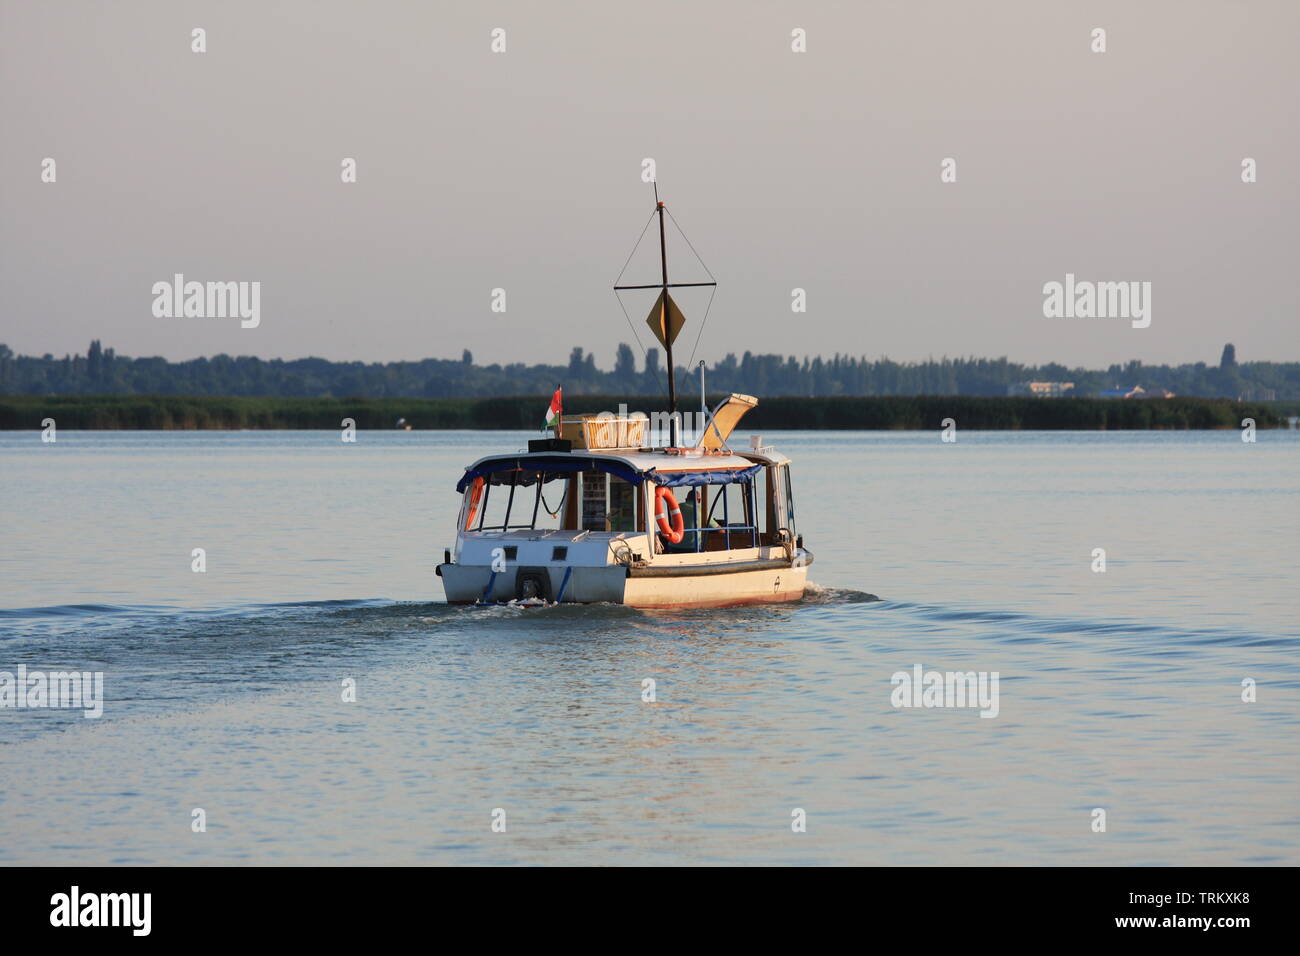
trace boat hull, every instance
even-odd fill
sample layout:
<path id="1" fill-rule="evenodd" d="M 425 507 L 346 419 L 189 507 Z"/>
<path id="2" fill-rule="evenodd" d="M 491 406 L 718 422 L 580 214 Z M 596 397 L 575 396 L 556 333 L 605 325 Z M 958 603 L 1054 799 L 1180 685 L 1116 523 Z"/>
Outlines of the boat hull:
<path id="1" fill-rule="evenodd" d="M 724 574 L 697 575 L 665 577 L 628 577 L 622 603 L 634 607 L 652 609 L 681 608 L 715 608 L 767 603 L 782 603 L 801 600 L 806 587 L 807 567 L 786 567 L 778 569 L 767 569 Z"/>
<path id="2" fill-rule="evenodd" d="M 554 567 L 543 569 L 550 576 L 551 596 L 563 603 L 611 603 L 647 609 L 691 608 L 715 608 L 768 603 L 782 603 L 802 600 L 807 582 L 807 561 L 803 562 L 750 562 L 739 568 L 722 571 L 712 567 L 705 573 L 691 573 L 695 569 L 677 568 L 666 574 L 661 568 L 629 569 L 619 565 L 600 567 Z M 493 575 L 489 566 L 442 564 L 438 569 L 449 604 L 502 603 L 520 598 L 515 575 L 504 573 Z"/>

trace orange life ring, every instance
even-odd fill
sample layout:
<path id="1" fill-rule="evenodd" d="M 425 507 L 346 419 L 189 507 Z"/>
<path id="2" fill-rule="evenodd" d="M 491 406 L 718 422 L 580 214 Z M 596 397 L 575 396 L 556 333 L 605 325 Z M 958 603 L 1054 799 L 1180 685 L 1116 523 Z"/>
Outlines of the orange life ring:
<path id="1" fill-rule="evenodd" d="M 679 507 L 672 490 L 664 486 L 657 486 L 655 494 L 656 498 L 656 507 L 655 516 L 661 534 L 669 543 L 676 544 L 681 542 L 684 536 L 684 521 Z"/>
<path id="2" fill-rule="evenodd" d="M 465 526 L 466 531 L 471 530 L 482 497 L 485 483 L 484 478 L 480 476 L 474 479 L 471 486 Z"/>

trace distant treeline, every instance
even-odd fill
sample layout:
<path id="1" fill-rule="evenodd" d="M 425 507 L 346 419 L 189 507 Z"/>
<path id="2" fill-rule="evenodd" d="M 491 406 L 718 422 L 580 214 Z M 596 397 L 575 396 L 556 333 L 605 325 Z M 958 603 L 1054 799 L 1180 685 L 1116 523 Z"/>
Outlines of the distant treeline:
<path id="1" fill-rule="evenodd" d="M 39 429 L 47 417 L 64 429 L 339 429 L 344 418 L 352 418 L 360 429 L 394 429 L 401 418 L 414 429 L 519 429 L 540 431 L 547 403 L 539 395 L 473 399 L 365 398 L 272 398 L 144 396 L 0 396 L 0 429 Z M 1243 418 L 1253 418 L 1260 429 L 1285 425 L 1282 415 L 1268 403 L 1188 398 L 1158 399 L 1051 399 L 1006 397 L 924 396 L 912 397 L 767 398 L 742 421 L 742 432 L 776 429 L 939 429 L 945 417 L 968 429 L 1082 429 L 1095 430 L 1240 428 Z M 665 406 L 662 398 L 641 396 L 576 396 L 565 399 L 565 415 L 618 411 L 622 403 L 629 411 L 658 412 Z M 712 396 L 710 408 L 722 397 Z"/>
<path id="2" fill-rule="evenodd" d="M 362 395 L 374 398 L 421 397 L 473 398 L 500 395 L 549 395 L 559 383 L 567 395 L 666 394 L 666 375 L 658 349 L 649 349 L 640 368 L 631 345 L 619 345 L 610 371 L 597 368 L 593 354 L 574 347 L 567 365 L 476 364 L 467 349 L 459 360 L 433 358 L 385 363 L 335 362 L 317 358 L 287 360 L 225 355 L 174 362 L 158 357 L 128 358 L 94 340 L 85 355 L 19 356 L 0 344 L 0 394 L 265 396 L 311 398 Z M 1228 344 L 1216 364 L 1148 365 L 1135 361 L 1101 370 L 1067 367 L 1059 364 L 1023 365 L 1003 359 L 949 358 L 913 363 L 836 354 L 830 358 L 730 353 L 706 370 L 706 385 L 712 390 L 764 396 L 832 397 L 836 396 L 927 395 L 1007 396 L 1009 386 L 1031 381 L 1072 382 L 1079 397 L 1117 388 L 1164 389 L 1181 396 L 1300 400 L 1300 362 L 1237 362 L 1233 345 Z M 698 370 L 678 367 L 678 385 L 687 392 L 698 383 Z"/>

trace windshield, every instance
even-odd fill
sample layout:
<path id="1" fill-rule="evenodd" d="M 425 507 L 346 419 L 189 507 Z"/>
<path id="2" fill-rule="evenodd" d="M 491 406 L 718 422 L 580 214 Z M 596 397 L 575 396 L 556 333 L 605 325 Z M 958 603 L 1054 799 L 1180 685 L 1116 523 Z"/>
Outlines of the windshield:
<path id="1" fill-rule="evenodd" d="M 543 530 L 583 530 L 599 532 L 633 532 L 645 529 L 637 486 L 600 469 L 581 472 L 511 469 L 487 473 L 475 479 L 466 487 L 462 515 L 462 529 L 473 532 L 509 532 Z"/>
<path id="2" fill-rule="evenodd" d="M 528 472 L 513 471 L 492 473 L 480 484 L 476 482 L 466 489 L 465 497 L 467 504 L 464 529 L 471 531 L 553 530 L 561 528 L 570 483 L 567 475 L 554 472 Z"/>

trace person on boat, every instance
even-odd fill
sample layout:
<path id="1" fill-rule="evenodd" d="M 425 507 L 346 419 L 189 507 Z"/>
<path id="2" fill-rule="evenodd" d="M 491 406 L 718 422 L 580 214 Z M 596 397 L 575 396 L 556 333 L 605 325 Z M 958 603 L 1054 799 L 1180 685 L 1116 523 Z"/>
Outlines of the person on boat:
<path id="1" fill-rule="evenodd" d="M 665 542 L 664 546 L 665 552 L 674 553 L 696 552 L 698 550 L 696 540 L 698 533 L 692 530 L 699 527 L 699 501 L 697 490 L 693 487 L 679 505 L 683 520 L 683 527 L 687 529 L 680 542 L 675 544 Z M 716 527 L 721 527 L 715 519 L 711 524 Z"/>

